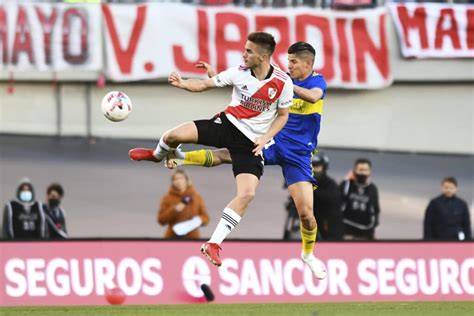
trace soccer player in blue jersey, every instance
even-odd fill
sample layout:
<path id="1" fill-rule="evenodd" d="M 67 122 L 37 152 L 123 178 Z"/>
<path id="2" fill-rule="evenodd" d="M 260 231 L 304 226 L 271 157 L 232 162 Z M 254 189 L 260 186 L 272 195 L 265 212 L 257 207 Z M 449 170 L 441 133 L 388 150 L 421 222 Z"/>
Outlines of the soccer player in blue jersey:
<path id="1" fill-rule="evenodd" d="M 296 205 L 301 222 L 302 247 L 301 258 L 309 266 L 315 277 L 323 280 L 326 276 L 326 271 L 323 265 L 314 257 L 313 253 L 317 230 L 317 224 L 313 212 L 313 184 L 315 184 L 311 166 L 312 153 L 317 145 L 317 137 L 319 133 L 323 103 L 326 92 L 326 82 L 322 75 L 314 71 L 315 49 L 309 44 L 305 42 L 296 42 L 288 48 L 288 69 L 294 85 L 293 103 L 290 109 L 289 119 L 283 129 L 265 147 L 263 153 L 265 165 L 280 165 L 289 191 Z M 170 157 L 165 164 L 171 169 L 178 164 L 204 166 L 211 167 L 226 163 L 231 163 L 230 155 L 227 149 L 219 149 L 215 150 L 202 150 L 186 152 L 175 151 L 176 157 Z M 205 69 L 210 77 L 214 76 L 215 72 L 209 64 L 202 62 L 197 67 Z"/>

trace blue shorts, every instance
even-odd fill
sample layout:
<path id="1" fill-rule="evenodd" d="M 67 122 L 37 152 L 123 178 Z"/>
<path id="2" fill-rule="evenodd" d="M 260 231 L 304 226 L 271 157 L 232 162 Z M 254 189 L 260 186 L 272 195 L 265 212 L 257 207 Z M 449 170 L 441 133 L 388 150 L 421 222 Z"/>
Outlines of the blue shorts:
<path id="1" fill-rule="evenodd" d="M 264 162 L 265 165 L 280 165 L 287 185 L 288 186 L 297 182 L 310 182 L 315 185 L 316 181 L 313 176 L 312 163 L 311 165 L 312 153 L 306 150 L 299 152 L 287 149 L 285 146 L 278 142 L 271 141 L 263 150 Z"/>

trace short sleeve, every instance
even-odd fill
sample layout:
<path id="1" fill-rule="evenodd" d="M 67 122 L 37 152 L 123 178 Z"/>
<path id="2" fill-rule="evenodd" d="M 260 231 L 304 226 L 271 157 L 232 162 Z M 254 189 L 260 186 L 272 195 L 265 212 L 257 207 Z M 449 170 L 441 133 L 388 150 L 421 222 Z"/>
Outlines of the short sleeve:
<path id="1" fill-rule="evenodd" d="M 309 88 L 310 89 L 318 88 L 322 90 L 323 92 L 323 99 L 326 93 L 327 84 L 323 76 L 321 75 L 317 75 L 312 78 Z"/>
<path id="2" fill-rule="evenodd" d="M 289 78 L 285 83 L 283 90 L 280 96 L 278 104 L 278 108 L 288 108 L 292 105 L 293 95 L 293 84 L 292 82 Z"/>
<path id="3" fill-rule="evenodd" d="M 222 87 L 229 86 L 234 84 L 234 80 L 237 76 L 237 72 L 239 71 L 237 67 L 233 67 L 226 70 L 218 74 L 212 78 L 214 82 L 217 87 Z"/>

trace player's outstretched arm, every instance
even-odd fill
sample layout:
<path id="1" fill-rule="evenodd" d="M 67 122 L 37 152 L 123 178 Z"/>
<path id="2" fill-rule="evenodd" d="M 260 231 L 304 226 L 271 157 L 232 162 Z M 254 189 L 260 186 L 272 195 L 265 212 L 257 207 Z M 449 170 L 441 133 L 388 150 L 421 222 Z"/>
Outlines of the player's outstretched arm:
<path id="1" fill-rule="evenodd" d="M 293 86 L 293 87 L 295 94 L 305 101 L 312 103 L 316 102 L 322 98 L 323 96 L 323 90 L 319 88 L 315 88 L 309 89 L 303 88 L 296 85 Z"/>
<path id="2" fill-rule="evenodd" d="M 254 147 L 253 152 L 256 156 L 261 154 L 264 147 L 285 125 L 288 119 L 289 113 L 289 108 L 279 108 L 277 113 L 277 117 L 276 117 L 268 131 L 263 135 L 255 140 L 254 145 L 255 143 L 255 149 Z"/>
<path id="3" fill-rule="evenodd" d="M 176 72 L 172 72 L 168 77 L 168 81 L 172 86 L 192 92 L 200 92 L 208 90 L 216 87 L 213 79 L 204 79 L 206 80 L 198 79 L 182 79 L 180 75 Z"/>
<path id="4" fill-rule="evenodd" d="M 199 61 L 196 65 L 196 68 L 202 69 L 206 70 L 206 72 L 209 78 L 211 78 L 217 75 L 216 71 L 215 71 L 209 63 L 203 61 Z"/>

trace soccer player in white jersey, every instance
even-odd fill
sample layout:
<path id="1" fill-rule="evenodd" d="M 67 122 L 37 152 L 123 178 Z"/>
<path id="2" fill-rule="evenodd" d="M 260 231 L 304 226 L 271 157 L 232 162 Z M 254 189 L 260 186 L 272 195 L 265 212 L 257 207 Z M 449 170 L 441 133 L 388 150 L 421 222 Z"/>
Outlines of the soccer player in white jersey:
<path id="1" fill-rule="evenodd" d="M 273 35 L 263 32 L 253 32 L 248 35 L 243 55 L 244 65 L 226 70 L 211 78 L 203 80 L 193 79 L 184 80 L 175 72 L 171 73 L 168 80 L 171 85 L 192 92 L 199 92 L 218 87 L 233 86 L 232 100 L 225 110 L 208 120 L 198 120 L 180 125 L 164 133 L 155 149 L 138 148 L 130 150 L 129 155 L 131 159 L 138 161 L 143 160 L 160 162 L 181 143 L 193 143 L 229 149 L 237 188 L 236 195 L 225 208 L 218 224 L 209 241 L 200 246 L 202 253 L 207 256 L 210 262 L 217 266 L 221 266 L 221 260 L 219 255 L 220 245 L 230 232 L 237 226 L 254 196 L 260 178 L 263 173 L 263 165 L 262 148 L 286 125 L 293 96 L 293 85 L 289 76 L 278 68 L 271 65 L 270 59 L 276 45 Z"/>
<path id="2" fill-rule="evenodd" d="M 317 137 L 319 133 L 324 99 L 326 92 L 326 83 L 323 76 L 312 70 L 316 54 L 315 49 L 307 42 L 296 42 L 288 48 L 288 67 L 294 86 L 294 95 L 288 121 L 284 128 L 276 135 L 273 141 L 265 146 L 263 153 L 265 165 L 280 165 L 289 191 L 295 203 L 301 222 L 300 228 L 302 239 L 301 259 L 309 266 L 315 277 L 323 280 L 326 276 L 326 270 L 322 264 L 313 254 L 317 231 L 317 224 L 313 212 L 313 193 L 312 186 L 315 182 L 311 166 L 312 154 L 317 145 Z M 177 164 L 205 166 L 210 167 L 233 162 L 226 148 L 214 150 L 201 150 L 186 152 L 176 151 L 173 157 L 166 161 L 166 166 L 173 169 Z M 211 78 L 215 73 L 210 65 L 201 61 L 196 67 L 205 69 Z"/>

